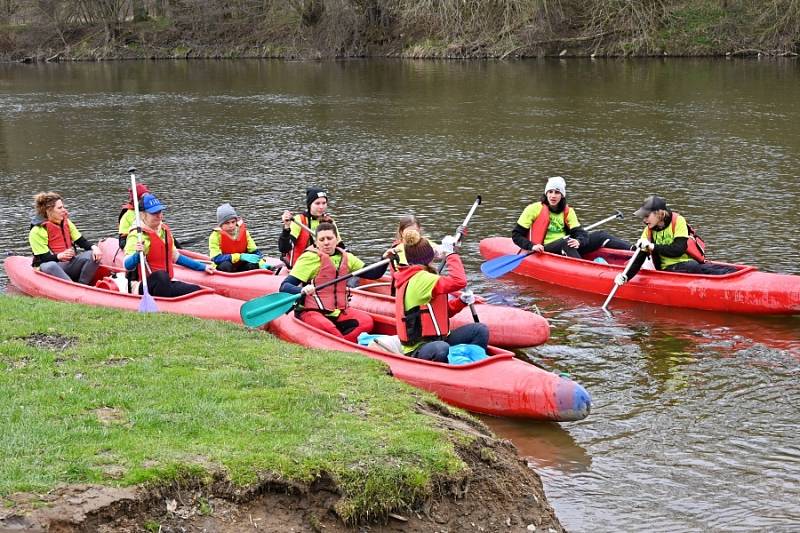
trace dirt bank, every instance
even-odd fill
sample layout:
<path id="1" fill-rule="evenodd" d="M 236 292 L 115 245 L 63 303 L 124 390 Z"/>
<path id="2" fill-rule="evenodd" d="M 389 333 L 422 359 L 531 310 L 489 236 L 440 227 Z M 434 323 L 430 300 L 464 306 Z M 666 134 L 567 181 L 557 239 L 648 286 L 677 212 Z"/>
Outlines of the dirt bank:
<path id="1" fill-rule="evenodd" d="M 440 426 L 454 433 L 455 443 L 459 442 L 457 435 L 466 433 L 477 437 L 470 445 L 456 444 L 459 454 L 469 466 L 470 472 L 465 478 L 439 480 L 430 499 L 391 514 L 387 521 L 350 525 L 342 524 L 335 511 L 340 492 L 334 481 L 322 474 L 312 484 L 297 484 L 264 476 L 259 484 L 245 488 L 235 488 L 221 475 L 216 475 L 213 482 L 205 484 L 190 480 L 167 487 L 151 488 L 113 488 L 90 485 L 65 486 L 46 494 L 16 494 L 6 498 L 6 506 L 0 509 L 0 531 L 116 532 L 283 531 L 343 532 L 348 531 L 402 531 L 411 532 L 452 531 L 559 532 L 563 530 L 545 496 L 540 478 L 517 453 L 511 442 L 497 440 L 483 424 L 466 418 L 456 418 L 421 406 Z"/>

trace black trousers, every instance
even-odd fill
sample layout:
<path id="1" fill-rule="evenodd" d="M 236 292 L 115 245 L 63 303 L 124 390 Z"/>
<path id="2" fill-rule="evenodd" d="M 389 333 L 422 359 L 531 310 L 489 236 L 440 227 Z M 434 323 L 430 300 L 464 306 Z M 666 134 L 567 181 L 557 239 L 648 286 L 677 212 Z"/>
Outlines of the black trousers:
<path id="1" fill-rule="evenodd" d="M 712 275 L 722 275 L 737 271 L 736 268 L 722 265 L 707 263 L 700 263 L 693 259 L 691 260 L 677 263 L 663 269 L 666 271 Z"/>
<path id="2" fill-rule="evenodd" d="M 602 247 L 615 249 L 630 250 L 631 244 L 604 231 L 589 232 L 589 238 L 587 244 L 574 249 L 566 245 L 566 239 L 560 239 L 545 245 L 545 251 L 561 255 L 577 258 L 581 258 L 582 255 L 590 253 Z"/>
<path id="3" fill-rule="evenodd" d="M 200 290 L 200 286 L 170 279 L 166 271 L 161 270 L 152 273 L 147 277 L 148 291 L 152 296 L 167 297 L 167 298 L 180 296 Z M 139 290 L 140 295 L 143 291 L 143 287 L 140 283 Z"/>

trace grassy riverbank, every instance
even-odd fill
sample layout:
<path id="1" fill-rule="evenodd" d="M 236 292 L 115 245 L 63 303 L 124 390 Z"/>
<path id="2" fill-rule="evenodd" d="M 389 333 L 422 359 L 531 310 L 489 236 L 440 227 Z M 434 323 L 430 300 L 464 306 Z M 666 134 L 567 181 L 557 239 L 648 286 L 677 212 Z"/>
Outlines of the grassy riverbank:
<path id="1" fill-rule="evenodd" d="M 113 3 L 117 9 L 108 9 L 110 3 L 61 0 L 44 3 L 28 0 L 6 3 L 0 14 L 0 57 L 13 60 L 35 59 L 39 60 L 216 57 L 265 57 L 302 58 L 378 56 L 458 58 L 572 56 L 793 55 L 800 51 L 800 0 L 648 0 L 633 2 L 626 0 L 439 0 L 303 0 L 290 2 L 254 0 L 238 0 L 226 2 L 133 0 Z"/>
<path id="2" fill-rule="evenodd" d="M 464 461 L 465 449 L 485 458 L 496 456 L 478 423 L 455 415 L 460 432 L 441 424 L 450 411 L 431 396 L 389 377 L 383 364 L 358 355 L 308 350 L 282 342 L 261 331 L 249 331 L 233 325 L 162 314 L 140 314 L 0 295 L 3 312 L 0 327 L 0 417 L 5 423 L 0 438 L 0 496 L 6 516 L 14 510 L 20 492 L 42 495 L 59 486 L 80 484 L 157 489 L 179 485 L 205 487 L 206 495 L 195 503 L 199 514 L 212 496 L 242 499 L 242 495 L 300 487 L 306 492 L 322 479 L 330 481 L 325 490 L 339 495 L 331 506 L 340 520 L 350 523 L 386 517 L 390 511 L 405 512 L 474 478 L 475 468 Z M 28 512 L 47 501 L 39 496 L 25 499 Z M 550 517 L 546 505 L 539 510 Z"/>

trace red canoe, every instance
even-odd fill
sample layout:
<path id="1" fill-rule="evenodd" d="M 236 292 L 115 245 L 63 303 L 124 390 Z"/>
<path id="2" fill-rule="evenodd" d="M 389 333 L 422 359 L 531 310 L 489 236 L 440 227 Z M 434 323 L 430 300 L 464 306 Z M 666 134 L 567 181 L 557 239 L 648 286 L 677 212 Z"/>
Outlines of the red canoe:
<path id="1" fill-rule="evenodd" d="M 737 271 L 723 275 L 702 275 L 649 270 L 641 270 L 636 276 L 617 291 L 615 298 L 679 307 L 718 311 L 758 314 L 783 314 L 788 315 L 800 313 L 800 276 L 762 272 L 751 266 L 718 263 L 736 267 Z M 605 296 L 612 290 L 615 276 L 622 271 L 632 252 L 617 250 L 601 249 L 582 260 L 548 253 L 534 254 L 526 257 L 513 272 L 545 282 Z M 506 255 L 513 255 L 520 251 L 510 238 L 492 237 L 480 241 L 480 253 L 486 260 Z M 609 264 L 602 264 L 591 261 L 596 257 L 603 257 Z"/>
<path id="2" fill-rule="evenodd" d="M 27 295 L 69 302 L 137 311 L 141 301 L 141 296 L 69 282 L 31 268 L 31 257 L 11 256 L 4 261 L 7 274 L 12 284 Z M 241 323 L 240 313 L 241 301 L 219 295 L 209 288 L 176 298 L 154 298 L 159 311 L 193 316 L 206 319 L 222 320 Z M 100 266 L 94 279 L 98 280 L 112 272 L 110 267 Z"/>
<path id="3" fill-rule="evenodd" d="M 541 345 L 548 340 L 550 334 L 549 323 L 541 316 L 515 307 L 492 305 L 480 301 L 475 307 L 480 321 L 487 324 L 490 330 L 490 343 L 508 348 L 518 348 Z M 181 280 L 210 287 L 221 295 L 242 300 L 248 300 L 277 292 L 285 277 L 282 275 L 276 276 L 267 270 L 258 270 L 236 273 L 218 272 L 212 275 L 175 266 Z M 394 298 L 388 294 L 388 282 L 374 283 L 370 280 L 362 280 L 366 288 L 352 288 L 350 305 L 357 309 L 389 317 L 394 317 Z M 116 239 L 103 239 L 100 244 L 103 251 L 103 262 L 122 267 L 122 254 L 119 250 Z M 474 322 L 469 309 L 465 308 L 450 319 L 453 328 Z M 198 260 L 209 260 L 208 256 L 188 251 L 182 249 L 181 253 Z M 276 265 L 280 260 L 272 260 Z"/>
<path id="4" fill-rule="evenodd" d="M 590 413 L 591 397 L 582 386 L 569 379 L 514 358 L 511 352 L 490 346 L 489 353 L 493 356 L 480 361 L 463 365 L 451 365 L 420 360 L 358 345 L 315 329 L 289 314 L 269 322 L 268 329 L 282 339 L 310 347 L 361 353 L 384 362 L 390 367 L 392 375 L 414 386 L 434 393 L 445 402 L 473 412 L 499 416 L 551 421 L 571 421 L 583 419 Z M 373 314 L 375 322 L 374 334 L 395 335 L 394 319 Z"/>

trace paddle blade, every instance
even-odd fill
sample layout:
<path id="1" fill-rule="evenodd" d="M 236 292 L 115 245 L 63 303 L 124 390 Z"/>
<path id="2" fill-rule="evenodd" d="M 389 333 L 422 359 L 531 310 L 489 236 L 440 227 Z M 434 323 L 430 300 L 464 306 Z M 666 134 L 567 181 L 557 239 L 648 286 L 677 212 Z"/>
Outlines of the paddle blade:
<path id="1" fill-rule="evenodd" d="M 144 313 L 155 312 L 159 312 L 155 301 L 151 295 L 145 290 L 143 293 L 138 310 L 140 312 Z"/>
<path id="2" fill-rule="evenodd" d="M 525 258 L 529 254 L 519 254 L 517 255 L 511 255 L 501 256 L 482 263 L 480 268 L 483 273 L 490 278 L 497 278 L 514 270 Z"/>
<path id="3" fill-rule="evenodd" d="M 246 302 L 240 307 L 240 315 L 244 324 L 249 327 L 259 327 L 290 311 L 302 295 L 285 293 L 278 292 L 253 299 Z"/>

